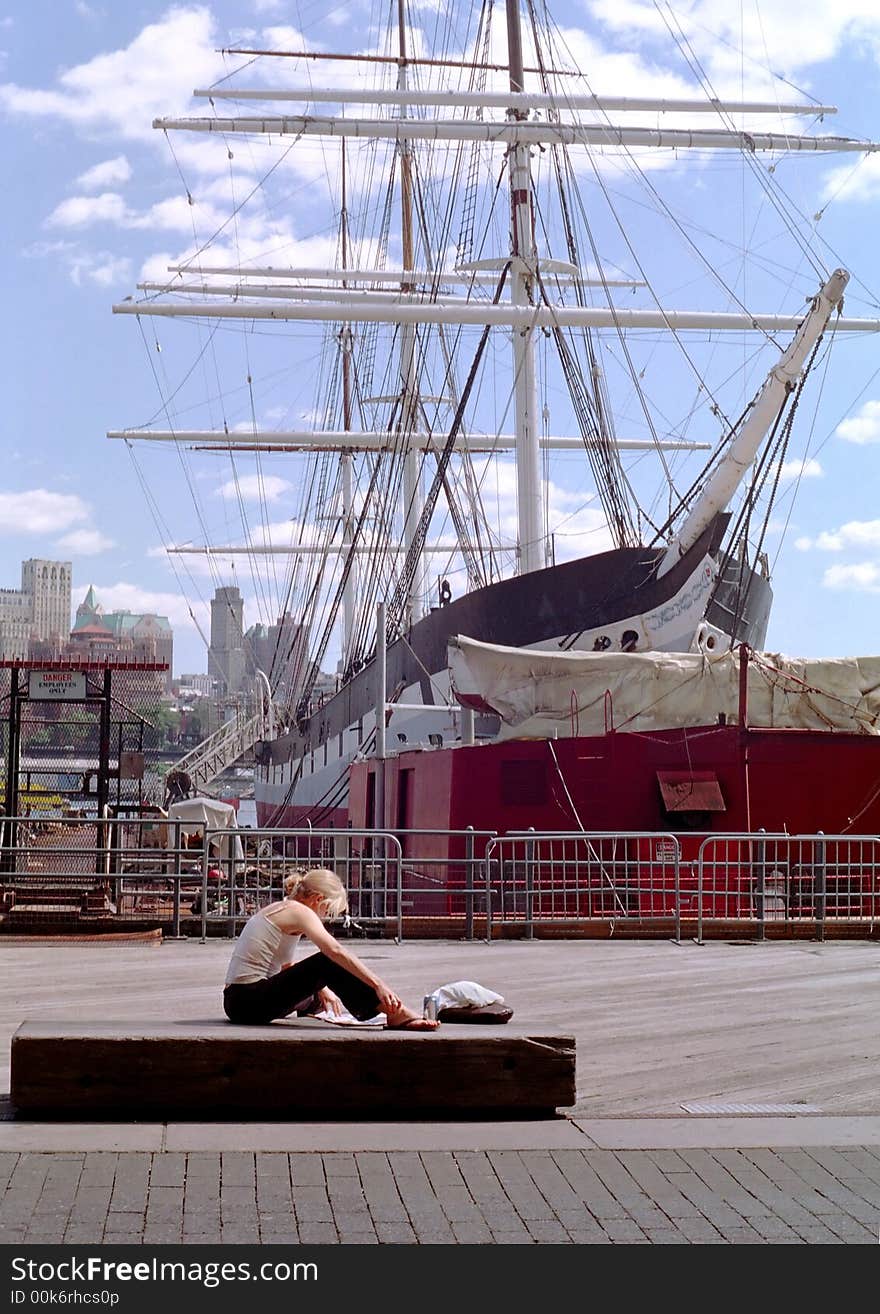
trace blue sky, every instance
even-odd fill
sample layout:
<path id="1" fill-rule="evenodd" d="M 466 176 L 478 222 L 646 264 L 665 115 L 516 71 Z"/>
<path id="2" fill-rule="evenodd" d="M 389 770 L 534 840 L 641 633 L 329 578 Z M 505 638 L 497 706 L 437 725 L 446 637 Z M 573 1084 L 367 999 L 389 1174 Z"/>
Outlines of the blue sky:
<path id="1" fill-rule="evenodd" d="M 132 453 L 103 437 L 108 429 L 165 421 L 167 399 L 182 382 L 205 342 L 173 325 L 111 315 L 111 306 L 216 231 L 263 165 L 237 143 L 234 165 L 212 143 L 176 138 L 173 147 L 149 125 L 155 115 L 207 112 L 189 96 L 244 61 L 224 61 L 217 48 L 237 43 L 344 50 L 374 50 L 383 38 L 389 6 L 354 3 L 329 8 L 312 0 L 215 0 L 204 4 L 67 0 L 0 0 L 0 91 L 5 167 L 4 459 L 0 477 L 0 587 L 17 587 L 21 559 L 35 555 L 73 560 L 75 606 L 91 583 L 106 606 L 165 612 L 175 626 L 176 670 L 204 670 L 205 601 L 222 575 L 174 570 L 162 551 L 162 541 L 239 541 L 243 499 L 258 524 L 257 491 L 265 493 L 272 522 L 290 519 L 294 480 L 280 459 L 237 464 L 237 483 L 225 455 L 183 462 L 166 452 Z M 880 427 L 880 336 L 837 343 L 805 408 L 766 545 L 773 563 L 776 598 L 767 647 L 796 655 L 839 655 L 879 651 L 880 515 L 877 504 Z M 788 1 L 690 0 L 674 8 L 712 84 L 725 95 L 803 96 L 765 74 L 768 67 L 841 113 L 816 130 L 880 140 L 880 10 L 874 0 L 804 0 L 793 23 Z M 809 161 L 801 176 L 784 160 L 779 173 L 828 267 L 842 262 L 855 273 L 846 313 L 880 317 L 880 257 L 877 246 L 880 157 L 825 156 Z M 553 12 L 599 93 L 683 95 L 694 87 L 652 4 L 637 0 L 555 4 Z M 272 207 L 240 216 L 240 249 L 288 264 L 280 254 L 291 241 L 298 263 L 329 260 L 335 239 L 333 214 L 320 209 L 321 158 L 314 151 L 285 175 Z M 237 343 L 239 371 L 212 417 L 269 424 L 308 412 L 313 361 L 304 333 L 294 332 L 293 378 L 256 360 L 259 342 Z M 735 203 L 740 183 L 731 174 L 703 166 L 695 184 L 686 184 L 673 163 L 657 171 L 658 189 L 684 203 L 707 233 Z M 584 531 L 582 470 L 568 459 L 554 475 L 553 505 L 561 535 Z M 753 282 L 754 310 L 799 310 L 814 279 L 801 262 L 792 276 Z M 235 577 L 248 601 L 248 620 L 270 620 L 281 588 L 276 562 L 273 583 L 257 583 L 240 564 Z M 410 8 L 414 41 L 434 30 L 440 5 L 423 0 Z M 666 284 L 687 305 L 692 288 L 670 263 Z M 632 242 L 654 241 L 632 208 Z M 757 243 L 744 207 L 737 224 L 745 240 Z M 674 395 L 666 379 L 656 383 L 658 400 Z M 196 380 L 210 394 L 212 378 Z"/>

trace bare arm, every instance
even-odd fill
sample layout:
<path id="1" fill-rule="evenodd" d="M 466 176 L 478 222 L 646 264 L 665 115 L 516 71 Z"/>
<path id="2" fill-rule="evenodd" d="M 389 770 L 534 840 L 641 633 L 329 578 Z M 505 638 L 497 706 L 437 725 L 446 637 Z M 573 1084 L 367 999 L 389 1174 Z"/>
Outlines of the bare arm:
<path id="1" fill-rule="evenodd" d="M 290 902 L 271 918 L 277 926 L 288 934 L 303 934 L 328 958 L 345 968 L 355 976 L 375 990 L 383 1011 L 396 1011 L 401 1003 L 399 997 L 354 954 L 347 949 L 332 936 L 316 913 L 304 905 L 296 902 Z"/>

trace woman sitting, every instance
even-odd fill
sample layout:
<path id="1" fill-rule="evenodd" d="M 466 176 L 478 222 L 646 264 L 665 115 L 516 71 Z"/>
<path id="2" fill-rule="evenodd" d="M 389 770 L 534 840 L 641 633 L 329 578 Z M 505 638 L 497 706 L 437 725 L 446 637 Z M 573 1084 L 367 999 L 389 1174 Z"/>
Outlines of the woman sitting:
<path id="1" fill-rule="evenodd" d="M 395 992 L 331 935 L 322 924 L 327 917 L 343 915 L 349 903 L 339 876 L 325 868 L 286 877 L 284 885 L 285 898 L 260 910 L 249 919 L 238 938 L 226 976 L 223 1007 L 230 1022 L 242 1024 L 265 1024 L 295 1012 L 314 1011 L 316 1005 L 340 1014 L 344 1008 L 360 1021 L 384 1012 L 388 1028 L 433 1031 L 439 1023 L 423 1018 L 405 1006 Z M 303 935 L 320 951 L 294 964 L 297 943 Z"/>

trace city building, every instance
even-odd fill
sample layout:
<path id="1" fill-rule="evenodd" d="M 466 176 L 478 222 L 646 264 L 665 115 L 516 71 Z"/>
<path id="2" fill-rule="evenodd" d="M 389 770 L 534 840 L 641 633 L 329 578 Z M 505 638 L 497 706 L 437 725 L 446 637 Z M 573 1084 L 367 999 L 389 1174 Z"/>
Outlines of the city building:
<path id="1" fill-rule="evenodd" d="M 191 691 L 201 697 L 209 697 L 214 693 L 215 679 L 208 674 L 191 673 L 181 675 L 176 682 L 182 695 L 184 690 Z"/>
<path id="2" fill-rule="evenodd" d="M 211 631 L 208 658 L 208 674 L 217 681 L 218 693 L 222 696 L 235 695 L 243 690 L 246 680 L 243 614 L 243 601 L 239 589 L 234 586 L 217 587 L 211 602 Z"/>
<path id="3" fill-rule="evenodd" d="M 251 627 L 245 634 L 245 667 L 248 680 L 252 684 L 257 670 L 261 670 L 267 677 L 276 696 L 282 697 L 293 690 L 301 673 L 306 651 L 306 630 L 289 613 L 285 613 L 277 622 L 270 626 L 258 623 Z"/>
<path id="4" fill-rule="evenodd" d="M 0 589 L 0 660 L 27 659 L 32 643 L 45 643 L 55 647 L 63 643 L 69 631 L 71 603 L 71 563 L 31 558 L 21 564 L 21 589 Z"/>
<path id="5" fill-rule="evenodd" d="M 32 614 L 32 637 L 39 640 L 49 640 L 66 637 L 70 630 L 72 570 L 70 562 L 58 562 L 40 559 L 30 559 L 22 562 L 22 592 L 31 596 Z"/>
<path id="6" fill-rule="evenodd" d="M 123 610 L 106 613 L 98 600 L 94 589 L 91 585 L 77 609 L 76 618 L 62 656 L 77 656 L 87 661 L 121 661 L 166 663 L 168 670 L 160 675 L 156 683 L 162 693 L 170 692 L 173 662 L 173 632 L 168 618 L 150 613 L 138 614 Z"/>

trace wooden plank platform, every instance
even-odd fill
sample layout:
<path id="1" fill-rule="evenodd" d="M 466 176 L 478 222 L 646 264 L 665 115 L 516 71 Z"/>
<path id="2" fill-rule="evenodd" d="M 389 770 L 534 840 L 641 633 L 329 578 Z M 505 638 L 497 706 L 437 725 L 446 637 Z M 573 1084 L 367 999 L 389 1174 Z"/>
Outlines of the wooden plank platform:
<path id="1" fill-rule="evenodd" d="M 11 1044 L 11 1100 L 18 1112 L 43 1115 L 115 1113 L 164 1115 L 183 1113 L 209 1119 L 218 1114 L 403 1117 L 480 1115 L 546 1116 L 575 1103 L 575 1039 L 567 1035 L 530 1033 L 510 1026 L 444 1024 L 434 1033 L 334 1026 L 307 1019 L 291 1019 L 264 1027 L 245 1027 L 222 1022 L 94 1022 L 30 1021 L 19 1026 Z"/>

